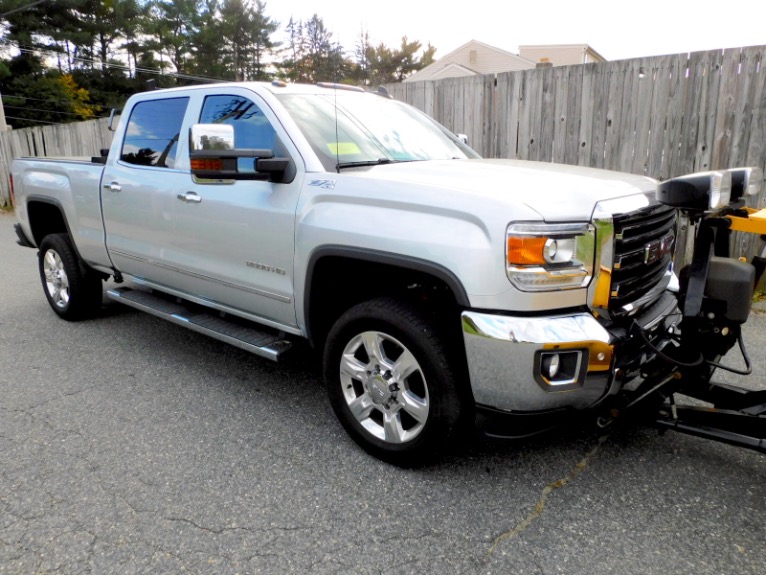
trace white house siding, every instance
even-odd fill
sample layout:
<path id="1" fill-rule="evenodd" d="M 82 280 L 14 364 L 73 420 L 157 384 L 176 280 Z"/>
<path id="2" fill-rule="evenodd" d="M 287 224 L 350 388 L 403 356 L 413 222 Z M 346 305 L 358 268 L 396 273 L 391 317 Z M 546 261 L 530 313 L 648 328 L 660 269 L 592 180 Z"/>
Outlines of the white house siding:
<path id="1" fill-rule="evenodd" d="M 582 64 L 593 62 L 605 62 L 605 59 L 587 44 L 570 44 L 568 45 L 531 45 L 519 46 L 520 55 L 529 60 L 535 63 L 546 61 L 550 62 L 555 66 L 560 66 Z"/>

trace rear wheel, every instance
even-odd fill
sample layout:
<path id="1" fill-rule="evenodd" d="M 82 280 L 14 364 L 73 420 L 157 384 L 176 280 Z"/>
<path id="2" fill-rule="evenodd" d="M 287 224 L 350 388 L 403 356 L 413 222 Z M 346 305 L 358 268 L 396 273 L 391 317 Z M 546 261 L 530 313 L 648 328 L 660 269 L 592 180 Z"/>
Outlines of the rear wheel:
<path id="1" fill-rule="evenodd" d="M 86 268 L 79 259 L 67 234 L 52 234 L 45 237 L 40 244 L 38 259 L 40 276 L 46 298 L 54 312 L 64 319 L 74 321 L 91 317 L 101 305 L 102 297 L 102 281 L 100 276 L 95 272 Z"/>
<path id="2" fill-rule="evenodd" d="M 425 463 L 451 445 L 460 427 L 463 411 L 457 390 L 456 376 L 441 335 L 427 316 L 409 304 L 394 299 L 382 298 L 358 304 L 343 314 L 330 331 L 325 349 L 324 368 L 329 399 L 341 423 L 354 440 L 368 452 L 383 460 L 402 466 L 411 466 Z"/>

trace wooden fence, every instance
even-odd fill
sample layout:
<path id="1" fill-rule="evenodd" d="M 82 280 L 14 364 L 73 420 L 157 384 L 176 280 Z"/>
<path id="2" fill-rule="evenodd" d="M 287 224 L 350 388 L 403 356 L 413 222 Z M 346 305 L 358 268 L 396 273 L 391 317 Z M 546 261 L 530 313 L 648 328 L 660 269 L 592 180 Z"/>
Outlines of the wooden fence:
<path id="1" fill-rule="evenodd" d="M 108 118 L 83 122 L 53 125 L 0 132 L 0 207 L 10 204 L 10 189 L 9 185 L 10 167 L 12 159 L 24 156 L 98 156 L 101 149 L 110 147 L 113 133 L 107 129 Z"/>
<path id="2" fill-rule="evenodd" d="M 392 96 L 420 108 L 453 131 L 468 134 L 472 147 L 485 157 L 516 158 L 597 167 L 642 174 L 662 179 L 689 172 L 743 165 L 766 167 L 766 72 L 763 68 L 766 46 L 751 47 L 562 67 L 544 68 L 485 76 L 386 85 Z"/>
<path id="3" fill-rule="evenodd" d="M 751 47 L 531 70 L 465 78 L 386 85 L 393 97 L 410 103 L 432 116 L 454 132 L 468 134 L 471 145 L 485 157 L 528 159 L 619 170 L 664 179 L 685 173 L 736 166 L 758 166 L 766 170 L 766 46 Z M 104 120 L 17 130 L 0 134 L 0 206 L 9 202 L 8 167 L 12 158 L 25 155 L 89 156 L 110 145 L 111 137 Z M 737 238 L 737 251 L 752 252 L 754 237 Z M 752 206 L 766 207 L 763 194 L 749 200 Z"/>

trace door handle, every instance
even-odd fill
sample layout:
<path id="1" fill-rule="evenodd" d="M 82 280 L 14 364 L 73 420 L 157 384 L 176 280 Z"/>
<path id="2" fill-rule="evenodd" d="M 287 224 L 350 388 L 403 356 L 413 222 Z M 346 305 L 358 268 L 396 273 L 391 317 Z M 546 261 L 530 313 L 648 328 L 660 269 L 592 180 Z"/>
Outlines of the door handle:
<path id="1" fill-rule="evenodd" d="M 179 193 L 177 196 L 178 199 L 186 203 L 199 203 L 203 200 L 199 195 L 194 192 L 189 191 L 185 193 Z"/>
<path id="2" fill-rule="evenodd" d="M 116 182 L 113 182 L 109 183 L 103 184 L 102 188 L 113 192 L 120 192 L 122 189 L 120 184 Z"/>

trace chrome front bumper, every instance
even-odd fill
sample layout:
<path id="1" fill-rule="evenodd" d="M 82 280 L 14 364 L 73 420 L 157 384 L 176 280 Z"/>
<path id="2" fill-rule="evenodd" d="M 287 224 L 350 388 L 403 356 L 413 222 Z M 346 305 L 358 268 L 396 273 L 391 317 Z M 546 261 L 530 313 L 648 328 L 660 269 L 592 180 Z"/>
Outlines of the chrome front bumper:
<path id="1" fill-rule="evenodd" d="M 467 311 L 462 313 L 462 327 L 473 394 L 476 404 L 504 411 L 519 412 L 547 411 L 563 408 L 584 409 L 594 404 L 608 392 L 612 377 L 613 342 L 610 334 L 591 314 L 581 313 L 542 317 L 514 317 Z M 545 363 L 553 355 L 571 358 L 571 374 L 555 380 L 547 378 Z"/>

